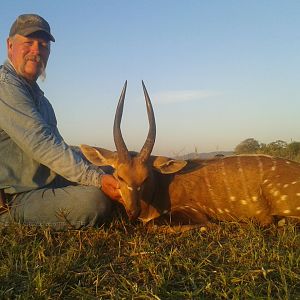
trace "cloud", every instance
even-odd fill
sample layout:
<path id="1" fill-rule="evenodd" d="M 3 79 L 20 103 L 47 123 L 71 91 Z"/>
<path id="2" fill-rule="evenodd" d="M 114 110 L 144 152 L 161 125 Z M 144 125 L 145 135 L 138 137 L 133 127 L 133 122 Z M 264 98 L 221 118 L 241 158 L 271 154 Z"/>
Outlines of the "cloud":
<path id="1" fill-rule="evenodd" d="M 180 91 L 166 91 L 157 93 L 151 98 L 155 99 L 156 104 L 157 103 L 162 103 L 166 104 L 171 103 L 177 103 L 194 101 L 198 101 L 204 99 L 222 95 L 222 93 L 221 92 L 205 90 L 182 90 Z"/>

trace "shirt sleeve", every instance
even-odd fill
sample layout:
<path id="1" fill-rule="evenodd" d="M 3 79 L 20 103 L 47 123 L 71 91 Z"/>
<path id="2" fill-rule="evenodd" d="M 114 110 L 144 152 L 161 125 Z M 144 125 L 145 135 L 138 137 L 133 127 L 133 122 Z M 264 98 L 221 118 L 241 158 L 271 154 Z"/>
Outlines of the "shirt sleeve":
<path id="1" fill-rule="evenodd" d="M 0 109 L 1 113 L 0 120 L 0 126 L 21 149 L 29 156 L 40 163 L 46 166 L 56 173 L 71 181 L 86 185 L 92 185 L 101 187 L 101 175 L 105 173 L 99 169 L 95 169 L 85 161 L 68 146 L 58 132 L 56 125 L 47 123 L 37 108 L 35 101 L 26 86 L 20 82 L 16 81 L 14 82 L 2 81 L 0 88 Z M 55 116 L 52 107 L 47 100 L 43 105 L 50 105 L 49 110 L 55 120 Z"/>

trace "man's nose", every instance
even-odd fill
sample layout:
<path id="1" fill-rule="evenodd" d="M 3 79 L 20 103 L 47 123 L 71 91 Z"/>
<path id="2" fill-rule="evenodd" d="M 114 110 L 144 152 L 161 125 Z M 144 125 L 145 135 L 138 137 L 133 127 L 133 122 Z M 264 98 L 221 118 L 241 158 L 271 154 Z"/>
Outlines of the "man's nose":
<path id="1" fill-rule="evenodd" d="M 34 41 L 36 42 L 32 43 L 31 47 L 31 51 L 35 53 L 40 53 L 40 47 L 41 47 L 38 41 Z"/>

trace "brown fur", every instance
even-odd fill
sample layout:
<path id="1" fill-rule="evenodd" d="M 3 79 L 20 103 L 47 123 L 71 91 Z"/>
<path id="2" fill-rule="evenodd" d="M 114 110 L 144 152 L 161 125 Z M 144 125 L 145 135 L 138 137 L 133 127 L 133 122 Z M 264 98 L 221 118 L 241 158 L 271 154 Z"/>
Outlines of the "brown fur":
<path id="1" fill-rule="evenodd" d="M 81 145 L 82 151 L 91 162 L 97 165 L 112 165 L 115 169 L 114 175 L 120 182 L 121 190 L 124 200 L 123 204 L 129 217 L 135 216 L 146 223 L 154 219 L 164 219 L 170 223 L 193 224 L 201 226 L 209 225 L 211 220 L 226 221 L 237 221 L 254 220 L 263 226 L 272 223 L 275 216 L 300 218 L 300 164 L 289 160 L 261 155 L 249 155 L 233 156 L 208 160 L 197 160 L 183 161 L 157 156 L 151 156 L 147 162 L 140 162 L 132 152 L 130 162 L 125 165 L 118 162 L 118 157 L 116 153 L 104 149 Z"/>

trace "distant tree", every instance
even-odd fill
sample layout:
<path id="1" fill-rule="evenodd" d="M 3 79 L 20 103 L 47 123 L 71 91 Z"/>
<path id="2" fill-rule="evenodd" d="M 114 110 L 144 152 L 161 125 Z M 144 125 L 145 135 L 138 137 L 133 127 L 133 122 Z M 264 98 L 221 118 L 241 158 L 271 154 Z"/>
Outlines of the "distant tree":
<path id="1" fill-rule="evenodd" d="M 277 140 L 268 144 L 264 143 L 258 143 L 258 141 L 253 138 L 248 138 L 236 146 L 234 150 L 236 154 L 257 153 L 286 158 L 289 159 L 300 162 L 300 142 L 294 141 L 288 144 L 288 143 L 282 140 Z"/>
<path id="2" fill-rule="evenodd" d="M 260 143 L 260 147 L 257 151 L 257 153 L 266 154 L 267 152 L 267 144 L 265 143 Z"/>
<path id="3" fill-rule="evenodd" d="M 281 140 L 276 140 L 275 142 L 271 142 L 270 144 L 267 145 L 271 148 L 270 149 L 278 150 L 279 149 L 286 149 L 287 147 L 287 142 Z"/>
<path id="4" fill-rule="evenodd" d="M 296 157 L 300 157 L 300 142 L 296 142 L 294 141 L 287 145 L 287 151 L 290 159 L 295 159 Z"/>
<path id="5" fill-rule="evenodd" d="M 240 143 L 235 147 L 234 152 L 237 154 L 256 153 L 260 149 L 260 145 L 258 141 L 253 138 L 249 138 L 247 139 L 246 139 Z"/>
<path id="6" fill-rule="evenodd" d="M 300 153 L 298 153 L 295 157 L 291 158 L 293 160 L 300 163 Z"/>
<path id="7" fill-rule="evenodd" d="M 280 140 L 276 140 L 276 141 L 269 143 L 266 148 L 267 152 L 267 154 L 274 156 L 283 157 L 287 157 L 288 155 L 287 146 L 288 146 L 287 142 Z"/>

